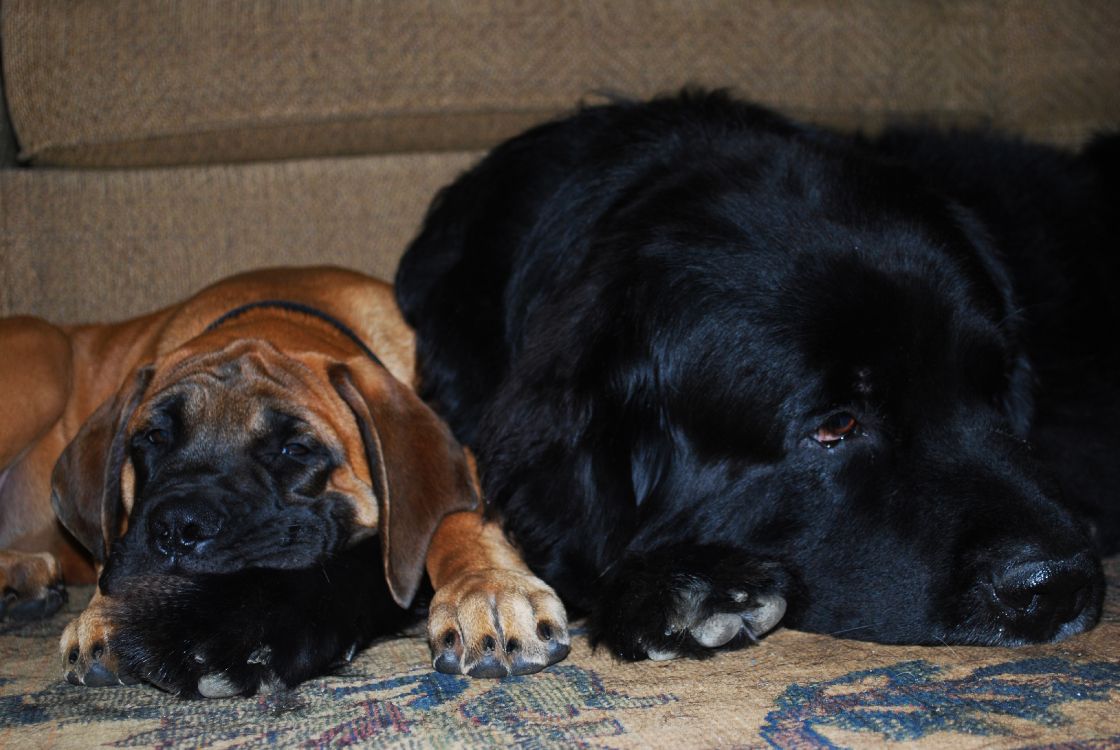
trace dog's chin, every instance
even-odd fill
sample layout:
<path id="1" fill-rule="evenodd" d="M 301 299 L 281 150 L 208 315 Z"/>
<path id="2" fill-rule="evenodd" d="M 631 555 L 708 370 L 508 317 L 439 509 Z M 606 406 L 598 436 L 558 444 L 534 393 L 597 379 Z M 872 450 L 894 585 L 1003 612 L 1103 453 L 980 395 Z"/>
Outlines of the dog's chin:
<path id="1" fill-rule="evenodd" d="M 941 637 L 936 638 L 928 644 L 992 646 L 1001 647 L 1014 647 L 1061 642 L 1091 629 L 1097 624 L 1101 616 L 1103 595 L 1103 589 L 1092 593 L 1093 600 L 1074 618 L 1064 621 L 1050 621 L 1027 623 L 1016 622 L 980 600 L 980 596 L 967 597 L 975 602 L 973 610 L 960 623 L 945 630 Z"/>
<path id="2" fill-rule="evenodd" d="M 101 592 L 111 596 L 120 590 L 130 588 L 131 581 L 152 576 L 185 577 L 232 574 L 251 569 L 262 570 L 291 571 L 312 568 L 338 555 L 342 550 L 329 548 L 326 544 L 304 543 L 297 546 L 280 545 L 273 548 L 238 549 L 222 550 L 217 548 L 201 550 L 200 554 L 163 556 L 144 552 L 137 554 L 126 548 L 118 548 L 110 556 L 100 580 Z"/>
<path id="3" fill-rule="evenodd" d="M 880 624 L 853 628 L 848 621 L 832 621 L 806 618 L 808 609 L 802 601 L 788 614 L 785 623 L 787 627 L 836 636 L 847 639 L 892 645 L 1017 647 L 1061 642 L 1090 630 L 1096 625 L 1102 615 L 1104 586 L 1093 585 L 1087 594 L 1088 601 L 1075 617 L 1063 621 L 1061 617 L 1041 618 L 1028 622 L 1017 621 L 991 603 L 984 584 L 980 583 L 962 593 L 945 594 L 941 601 L 950 603 L 932 613 L 903 621 L 879 613 L 877 618 L 867 617 Z"/>
<path id="4" fill-rule="evenodd" d="M 218 556 L 211 560 L 204 559 L 194 560 L 186 559 L 178 561 L 177 568 L 172 572 L 188 575 L 196 574 L 233 573 L 246 569 L 289 570 L 309 568 L 335 556 L 340 550 L 332 549 L 323 544 L 309 543 L 297 547 L 281 546 L 269 549 L 240 550 L 228 555 Z"/>

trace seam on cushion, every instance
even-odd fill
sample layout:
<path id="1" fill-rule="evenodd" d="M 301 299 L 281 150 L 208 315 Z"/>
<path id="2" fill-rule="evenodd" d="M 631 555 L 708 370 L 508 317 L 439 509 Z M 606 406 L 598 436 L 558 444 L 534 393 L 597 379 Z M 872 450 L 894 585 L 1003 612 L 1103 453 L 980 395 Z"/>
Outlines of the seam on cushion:
<path id="1" fill-rule="evenodd" d="M 563 112 L 564 108 L 547 109 L 543 108 L 515 108 L 509 109 L 419 110 L 394 112 L 375 115 L 332 116 L 312 118 L 275 119 L 264 121 L 217 125 L 198 129 L 164 132 L 137 137 L 126 136 L 94 140 L 45 141 L 32 151 L 21 150 L 19 158 L 35 161 L 45 151 L 63 149 L 78 149 L 94 146 L 111 147 L 115 145 L 153 143 L 163 140 L 197 137 L 202 138 L 229 133 L 278 130 L 295 127 L 306 127 L 310 128 L 361 123 L 390 122 L 409 118 L 456 119 L 467 117 L 493 117 L 497 116 L 532 117 L 539 115 L 542 119 L 556 116 Z M 457 146 L 449 146 L 438 150 L 454 150 Z M 425 151 L 422 145 L 414 151 Z M 386 151 L 376 151 L 371 153 L 393 153 Z"/>

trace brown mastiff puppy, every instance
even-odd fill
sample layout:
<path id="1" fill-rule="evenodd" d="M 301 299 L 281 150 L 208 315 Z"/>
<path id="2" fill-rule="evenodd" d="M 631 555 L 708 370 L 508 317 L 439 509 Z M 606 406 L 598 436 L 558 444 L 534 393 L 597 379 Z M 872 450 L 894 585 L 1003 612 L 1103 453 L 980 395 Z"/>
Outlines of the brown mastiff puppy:
<path id="1" fill-rule="evenodd" d="M 359 647 L 406 624 L 426 568 L 433 587 L 428 631 L 437 670 L 481 676 L 529 673 L 563 658 L 569 648 L 565 612 L 552 590 L 530 573 L 499 531 L 481 517 L 473 463 L 443 424 L 413 393 L 414 342 L 386 284 L 353 272 L 323 268 L 271 270 L 244 274 L 214 285 L 182 303 L 121 324 L 57 327 L 29 317 L 0 320 L 0 555 L 4 617 L 46 616 L 63 602 L 62 582 L 100 581 L 93 601 L 62 635 L 61 656 L 68 681 L 93 686 L 141 679 L 180 695 L 226 696 L 297 683 L 350 659 Z"/>

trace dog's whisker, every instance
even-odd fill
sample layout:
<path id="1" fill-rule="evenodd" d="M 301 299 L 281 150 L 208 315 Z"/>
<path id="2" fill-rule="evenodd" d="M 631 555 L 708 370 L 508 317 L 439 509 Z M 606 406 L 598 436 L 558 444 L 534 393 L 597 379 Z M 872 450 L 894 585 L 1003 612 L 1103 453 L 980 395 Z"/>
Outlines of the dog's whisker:
<path id="1" fill-rule="evenodd" d="M 958 661 L 961 660 L 960 656 L 950 645 L 943 637 L 937 636 L 936 639 L 940 642 L 942 646 L 946 648 Z"/>
<path id="2" fill-rule="evenodd" d="M 875 624 L 867 624 L 829 632 L 828 635 L 832 636 L 836 636 L 848 633 L 875 627 Z"/>

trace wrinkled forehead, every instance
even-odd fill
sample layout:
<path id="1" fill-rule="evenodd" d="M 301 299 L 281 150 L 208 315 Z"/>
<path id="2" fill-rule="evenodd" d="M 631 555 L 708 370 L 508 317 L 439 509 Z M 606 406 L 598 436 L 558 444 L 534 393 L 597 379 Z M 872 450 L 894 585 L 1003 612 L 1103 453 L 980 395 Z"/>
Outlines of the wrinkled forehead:
<path id="1" fill-rule="evenodd" d="M 237 438 L 240 431 L 249 436 L 262 434 L 273 428 L 278 415 L 293 417 L 324 431 L 341 417 L 340 408 L 322 370 L 321 363 L 286 354 L 268 342 L 257 340 L 237 340 L 216 351 L 195 351 L 185 348 L 172 353 L 158 361 L 141 409 L 137 409 L 136 420 L 148 419 L 156 411 L 170 411 L 187 425 L 205 425 L 232 431 L 229 438 Z"/>

